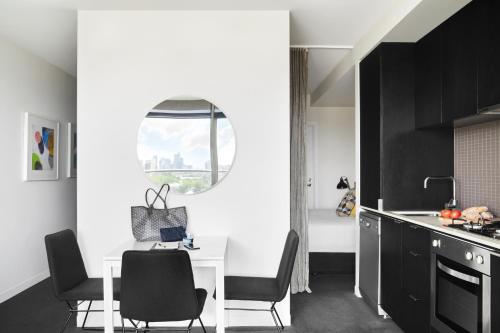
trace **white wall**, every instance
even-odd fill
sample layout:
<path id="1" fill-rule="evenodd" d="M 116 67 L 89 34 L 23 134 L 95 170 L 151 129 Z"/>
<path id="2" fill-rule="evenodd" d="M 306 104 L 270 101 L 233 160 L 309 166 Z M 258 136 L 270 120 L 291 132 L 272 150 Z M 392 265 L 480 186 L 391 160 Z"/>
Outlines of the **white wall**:
<path id="1" fill-rule="evenodd" d="M 0 171 L 0 198 L 2 215 L 1 219 L 0 248 L 0 303 L 47 277 L 48 271 L 44 241 L 44 235 L 67 228 L 76 229 L 76 180 L 66 178 L 66 127 L 67 122 L 76 120 L 76 82 L 75 78 L 20 48 L 4 38 L 0 36 L 0 130 L 2 141 L 2 155 Z M 60 181 L 22 182 L 23 142 L 23 120 L 24 112 L 29 112 L 43 117 L 61 122 L 59 154 Z"/>
<path id="2" fill-rule="evenodd" d="M 315 208 L 321 210 L 328 209 L 332 211 L 309 211 L 309 252 L 355 252 L 355 222 L 353 218 L 340 217 L 336 216 L 335 210 L 347 190 L 338 190 L 336 186 L 341 176 L 347 176 L 352 187 L 355 184 L 355 139 L 354 108 L 327 107 L 310 107 L 307 114 L 307 122 L 314 124 L 316 131 L 316 179 L 314 183 L 316 200 Z"/>
<path id="3" fill-rule="evenodd" d="M 172 195 L 169 201 L 172 206 L 187 205 L 189 215 L 189 227 L 195 235 L 225 235 L 229 237 L 226 274 L 275 275 L 290 222 L 289 209 L 289 14 L 285 11 L 263 12 L 129 11 L 84 11 L 79 13 L 78 114 L 79 137 L 78 234 L 90 276 L 101 276 L 102 256 L 120 243 L 132 237 L 130 225 L 130 206 L 143 203 L 144 190 L 151 185 L 143 173 L 136 157 L 137 130 L 146 112 L 164 99 L 178 95 L 194 95 L 210 100 L 222 109 L 230 119 L 236 133 L 237 151 L 233 169 L 218 186 L 202 194 L 191 196 Z M 273 325 L 268 313 L 236 313 L 230 317 L 230 325 Z M 211 296 L 214 286 L 214 277 L 211 271 L 195 271 L 198 285 L 206 288 Z M 214 323 L 214 300 L 209 296 L 203 318 L 210 325 Z M 285 323 L 290 323 L 288 297 L 279 307 Z"/>
<path id="4" fill-rule="evenodd" d="M 345 190 L 337 190 L 336 186 L 341 176 L 347 176 L 350 182 L 351 186 L 354 186 L 355 179 L 355 139 L 354 108 L 320 108 L 312 107 L 308 109 L 307 117 L 307 121 L 316 125 L 317 131 L 317 141 L 316 154 L 317 158 L 316 193 L 316 207 L 312 208 L 327 209 L 333 209 L 337 207 L 345 193 Z"/>

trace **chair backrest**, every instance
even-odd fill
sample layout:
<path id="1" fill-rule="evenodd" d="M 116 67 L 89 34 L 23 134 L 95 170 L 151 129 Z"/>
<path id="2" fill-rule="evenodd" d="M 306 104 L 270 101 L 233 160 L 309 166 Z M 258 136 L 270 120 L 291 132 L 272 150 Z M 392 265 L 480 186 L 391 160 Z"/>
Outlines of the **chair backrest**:
<path id="1" fill-rule="evenodd" d="M 294 230 L 290 230 L 287 237 L 279 268 L 278 272 L 276 277 L 279 289 L 280 301 L 285 297 L 291 280 L 291 277 L 298 248 L 299 242 L 299 236 Z"/>
<path id="2" fill-rule="evenodd" d="M 88 277 L 83 260 L 74 232 L 68 229 L 56 233 L 45 236 L 45 241 L 47 256 L 51 278 L 56 297 L 60 298 L 60 294 L 78 285 L 88 279 Z"/>
<path id="3" fill-rule="evenodd" d="M 173 250 L 155 250 L 151 251 L 127 251 L 123 254 L 121 276 L 120 307 L 120 313 L 124 318 L 150 322 L 177 321 L 192 319 L 196 319 L 198 315 L 198 304 L 190 259 L 187 251 Z"/>

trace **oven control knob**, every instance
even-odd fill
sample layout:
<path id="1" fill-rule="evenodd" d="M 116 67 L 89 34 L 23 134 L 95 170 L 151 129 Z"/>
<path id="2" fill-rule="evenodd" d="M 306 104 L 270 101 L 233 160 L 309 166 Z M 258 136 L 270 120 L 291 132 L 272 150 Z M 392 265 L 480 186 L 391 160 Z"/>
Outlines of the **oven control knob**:
<path id="1" fill-rule="evenodd" d="M 434 239 L 432 242 L 432 247 L 440 247 L 441 245 L 441 241 L 437 239 Z"/>
<path id="2" fill-rule="evenodd" d="M 482 264 L 484 263 L 484 259 L 483 256 L 479 255 L 477 256 L 476 257 L 476 263 L 478 264 Z"/>
<path id="3" fill-rule="evenodd" d="M 469 261 L 473 260 L 473 253 L 469 251 L 468 251 L 466 252 L 465 253 L 465 259 Z"/>

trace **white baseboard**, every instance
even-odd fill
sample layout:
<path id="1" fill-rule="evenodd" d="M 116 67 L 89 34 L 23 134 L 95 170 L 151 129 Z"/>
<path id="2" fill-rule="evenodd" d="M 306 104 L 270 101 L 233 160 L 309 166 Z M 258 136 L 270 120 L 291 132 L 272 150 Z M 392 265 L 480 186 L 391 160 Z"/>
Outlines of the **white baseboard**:
<path id="1" fill-rule="evenodd" d="M 382 315 L 384 319 L 390 318 L 390 316 L 384 311 L 380 305 L 377 306 L 378 313 L 381 317 Z"/>
<path id="2" fill-rule="evenodd" d="M 362 298 L 362 296 L 360 292 L 359 288 L 356 284 L 354 288 L 354 293 L 356 297 L 361 298 Z"/>
<path id="3" fill-rule="evenodd" d="M 49 272 L 50 271 L 46 270 L 38 274 L 10 288 L 5 291 L 0 292 L 0 303 L 2 303 L 7 300 L 25 290 L 40 282 L 48 277 L 49 277 Z"/>

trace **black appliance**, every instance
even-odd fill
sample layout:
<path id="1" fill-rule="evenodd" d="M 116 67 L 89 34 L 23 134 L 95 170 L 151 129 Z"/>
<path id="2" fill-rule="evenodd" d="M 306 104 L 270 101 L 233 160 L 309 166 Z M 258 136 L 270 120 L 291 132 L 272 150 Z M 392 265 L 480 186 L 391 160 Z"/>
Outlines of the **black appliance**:
<path id="1" fill-rule="evenodd" d="M 359 267 L 359 289 L 361 294 L 365 300 L 378 314 L 382 314 L 379 308 L 380 302 L 380 227 L 381 219 L 379 216 L 362 211 L 359 218 L 360 232 L 360 236 Z"/>
<path id="2" fill-rule="evenodd" d="M 493 250 L 463 240 L 439 233 L 433 231 L 431 249 L 432 253 L 431 260 L 431 326 L 440 333 L 466 332 L 471 333 L 491 333 L 491 294 L 490 259 Z"/>

